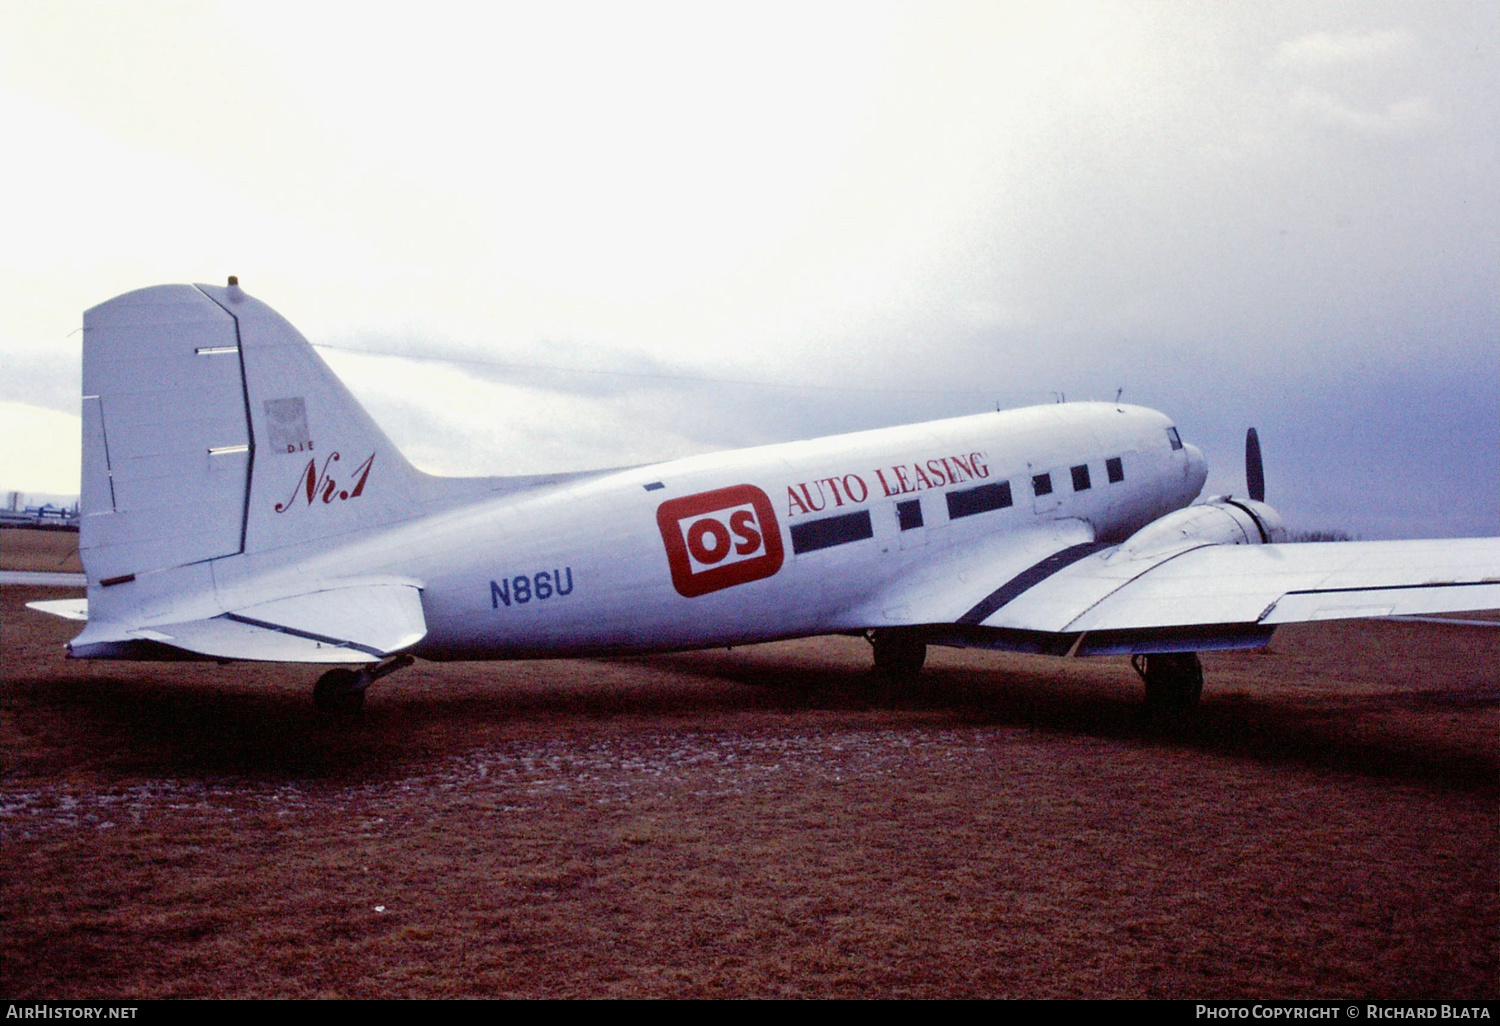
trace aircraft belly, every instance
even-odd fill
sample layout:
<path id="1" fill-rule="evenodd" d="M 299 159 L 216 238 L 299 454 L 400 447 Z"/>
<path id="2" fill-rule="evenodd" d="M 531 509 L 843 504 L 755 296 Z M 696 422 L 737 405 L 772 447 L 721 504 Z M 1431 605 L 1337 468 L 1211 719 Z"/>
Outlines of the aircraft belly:
<path id="1" fill-rule="evenodd" d="M 558 570 L 508 575 L 505 579 L 467 577 L 424 590 L 429 633 L 417 653 L 432 658 L 524 657 L 602 652 L 645 652 L 743 643 L 828 631 L 827 596 L 788 615 L 789 606 L 795 606 L 793 581 L 745 585 L 737 594 L 684 599 L 667 583 L 645 585 L 618 577 L 611 568 L 585 565 L 561 567 L 563 594 L 556 586 Z"/>

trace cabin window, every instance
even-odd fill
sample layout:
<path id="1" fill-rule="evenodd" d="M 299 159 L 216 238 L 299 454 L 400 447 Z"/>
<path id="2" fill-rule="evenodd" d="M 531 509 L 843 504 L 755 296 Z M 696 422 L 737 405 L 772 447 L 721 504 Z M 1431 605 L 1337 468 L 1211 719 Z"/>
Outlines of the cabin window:
<path id="1" fill-rule="evenodd" d="M 1122 459 L 1119 457 L 1114 457 L 1106 460 L 1106 469 L 1109 483 L 1120 483 L 1124 478 Z"/>
<path id="2" fill-rule="evenodd" d="M 871 517 L 868 509 L 853 513 L 823 518 L 792 525 L 791 536 L 794 552 L 799 554 L 870 538 L 873 534 Z"/>
<path id="3" fill-rule="evenodd" d="M 1088 490 L 1091 486 L 1088 466 L 1086 464 L 1072 467 L 1071 472 L 1073 487 L 1074 492 Z"/>
<path id="4" fill-rule="evenodd" d="M 1053 490 L 1049 472 L 1033 476 L 1033 487 L 1035 496 L 1043 496 L 1051 493 Z"/>
<path id="5" fill-rule="evenodd" d="M 1177 429 L 1173 426 L 1166 429 L 1171 449 L 1174 451 L 1184 448 Z"/>
<path id="6" fill-rule="evenodd" d="M 923 527 L 923 518 L 920 501 L 914 499 L 900 502 L 896 504 L 899 526 L 902 531 Z"/>
<path id="7" fill-rule="evenodd" d="M 962 490 L 946 492 L 948 511 L 950 520 L 1008 507 L 1012 505 L 1010 482 L 1006 481 Z"/>

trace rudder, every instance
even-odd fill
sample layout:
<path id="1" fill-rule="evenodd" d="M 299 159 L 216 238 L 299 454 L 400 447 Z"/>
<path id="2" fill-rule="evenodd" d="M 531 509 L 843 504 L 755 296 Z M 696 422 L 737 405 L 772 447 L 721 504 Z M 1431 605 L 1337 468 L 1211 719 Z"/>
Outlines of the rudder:
<path id="1" fill-rule="evenodd" d="M 249 486 L 250 432 L 240 368 L 234 318 L 193 287 L 175 284 L 131 291 L 84 313 L 82 420 L 83 424 L 80 549 L 90 582 L 107 582 L 242 552 L 245 504 Z"/>

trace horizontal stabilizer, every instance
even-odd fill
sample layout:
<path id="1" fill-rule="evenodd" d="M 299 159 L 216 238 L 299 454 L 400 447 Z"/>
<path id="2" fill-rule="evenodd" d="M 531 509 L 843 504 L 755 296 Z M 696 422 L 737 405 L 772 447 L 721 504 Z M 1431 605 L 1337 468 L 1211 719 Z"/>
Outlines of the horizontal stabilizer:
<path id="1" fill-rule="evenodd" d="M 343 586 L 257 604 L 209 618 L 139 627 L 115 634 L 104 627 L 104 636 L 84 634 L 70 646 L 74 656 L 140 658 L 141 642 L 151 642 L 194 655 L 222 659 L 319 663 L 372 663 L 413 646 L 428 633 L 417 586 L 403 583 L 380 583 Z"/>
<path id="2" fill-rule="evenodd" d="M 80 621 L 86 621 L 88 617 L 88 599 L 76 599 L 50 600 L 28 602 L 26 607 L 42 612 L 68 619 Z"/>

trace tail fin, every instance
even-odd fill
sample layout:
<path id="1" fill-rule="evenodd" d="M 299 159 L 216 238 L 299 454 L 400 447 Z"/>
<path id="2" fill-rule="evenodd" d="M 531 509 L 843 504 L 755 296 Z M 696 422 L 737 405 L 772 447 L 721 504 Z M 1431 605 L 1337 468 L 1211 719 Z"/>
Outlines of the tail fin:
<path id="1" fill-rule="evenodd" d="M 227 287 L 167 285 L 130 292 L 86 311 L 84 318 L 83 476 L 80 548 L 91 586 L 105 586 L 140 575 L 229 556 L 302 543 L 406 519 L 417 513 L 424 475 L 412 468 L 297 331 L 280 315 L 233 284 Z"/>

